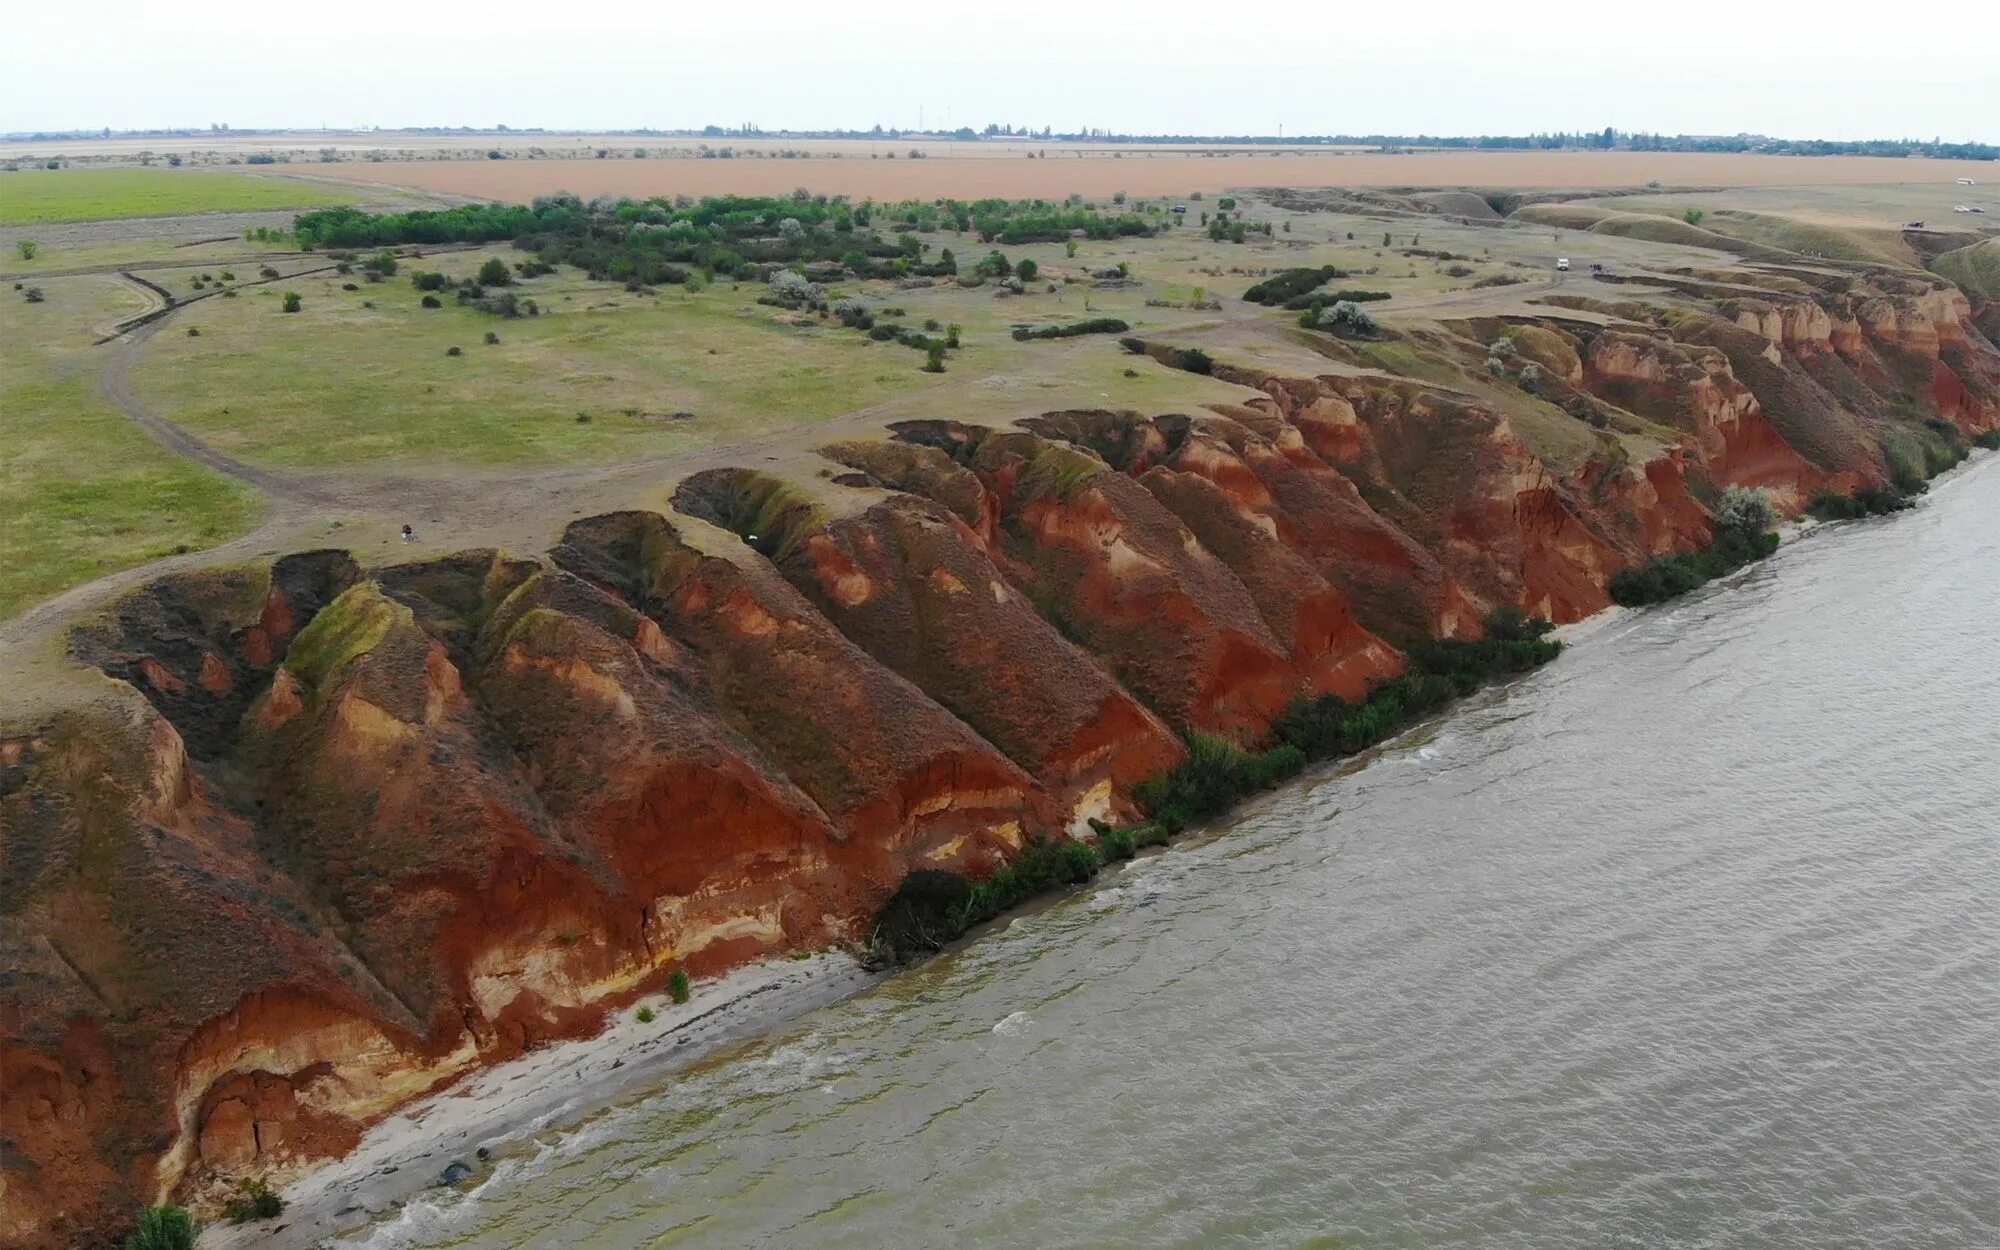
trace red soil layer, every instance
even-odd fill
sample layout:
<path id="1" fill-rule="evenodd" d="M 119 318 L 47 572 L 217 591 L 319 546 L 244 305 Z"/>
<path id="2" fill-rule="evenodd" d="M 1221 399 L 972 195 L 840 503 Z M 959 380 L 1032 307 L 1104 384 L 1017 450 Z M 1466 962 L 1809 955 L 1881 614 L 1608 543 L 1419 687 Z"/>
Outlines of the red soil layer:
<path id="1" fill-rule="evenodd" d="M 677 967 L 713 972 L 768 952 L 857 938 L 900 877 L 918 867 L 987 873 L 1031 836 L 1086 834 L 1088 818 L 1126 819 L 1132 786 L 1180 758 L 1179 733 L 1194 727 L 1254 739 L 1290 698 L 1327 690 L 1353 697 L 1401 665 L 1397 644 L 1478 629 L 1488 610 L 1512 604 L 1567 621 L 1600 609 L 1615 571 L 1709 539 L 1707 501 L 1725 484 L 1763 485 L 1791 510 L 1815 491 L 1883 480 L 1883 441 L 1924 434 L 1923 417 L 1975 431 L 2000 426 L 2000 360 L 1960 297 L 1913 279 L 1868 277 L 1818 297 L 1728 302 L 1710 313 L 1607 329 L 1549 325 L 1525 335 L 1563 401 L 1640 416 L 1678 444 L 1635 465 L 1615 438 L 1573 473 L 1554 472 L 1517 438 L 1507 415 L 1457 392 L 1383 376 L 1279 377 L 1218 365 L 1263 398 L 1194 417 L 1054 412 L 1011 431 L 936 422 L 899 426 L 896 440 L 828 448 L 852 508 L 789 505 L 764 557 L 730 533 L 729 491 L 757 484 L 742 474 L 676 495 L 682 516 L 629 512 L 580 520 L 546 561 L 475 552 L 366 574 L 338 551 L 289 556 L 265 572 L 209 571 L 156 582 L 76 638 L 76 654 L 130 686 L 120 710 L 77 711 L 0 748 L 0 1171 L 0 1243 L 47 1248 L 118 1228 L 134 1208 L 170 1196 L 208 1210 L 236 1176 L 290 1177 L 351 1147 L 363 1127 L 431 1088 L 549 1038 L 582 1034 Z"/>

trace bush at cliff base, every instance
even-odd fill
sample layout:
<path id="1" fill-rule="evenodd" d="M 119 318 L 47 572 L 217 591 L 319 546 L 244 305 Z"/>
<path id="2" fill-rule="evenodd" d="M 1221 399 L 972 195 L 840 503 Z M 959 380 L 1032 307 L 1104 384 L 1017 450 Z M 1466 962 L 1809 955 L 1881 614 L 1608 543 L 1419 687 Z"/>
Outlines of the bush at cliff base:
<path id="1" fill-rule="evenodd" d="M 1552 625 L 1511 608 L 1491 615 L 1481 640 L 1437 640 L 1411 648 L 1403 675 L 1376 684 L 1358 706 L 1332 694 L 1294 700 L 1272 724 L 1262 750 L 1248 750 L 1219 737 L 1197 731 L 1189 733 L 1187 758 L 1168 773 L 1141 783 L 1132 796 L 1149 822 L 1129 829 L 1099 826 L 1096 846 L 1060 838 L 1034 840 L 1013 860 L 979 884 L 951 872 L 921 869 L 908 875 L 880 912 L 870 940 L 871 962 L 893 963 L 936 951 L 978 924 L 1036 895 L 1090 880 L 1105 863 L 1129 857 L 1193 824 L 1222 814 L 1244 797 L 1277 787 L 1313 762 L 1356 752 L 1384 741 L 1411 723 L 1495 678 L 1529 671 L 1555 658 L 1563 644 L 1545 637 Z"/>
<path id="2" fill-rule="evenodd" d="M 163 1206 L 150 1208 L 141 1214 L 136 1227 L 125 1242 L 125 1250 L 193 1250 L 196 1238 L 196 1227 L 189 1213 L 184 1208 Z"/>
<path id="3" fill-rule="evenodd" d="M 1709 546 L 1699 551 L 1657 559 L 1635 569 L 1624 570 L 1613 576 L 1606 589 L 1614 602 L 1624 607 L 1640 606 L 1670 599 L 1771 554 L 1780 543 L 1777 534 L 1769 532 L 1777 518 L 1764 491 L 1733 487 L 1725 492 L 1715 511 L 1715 537 Z"/>

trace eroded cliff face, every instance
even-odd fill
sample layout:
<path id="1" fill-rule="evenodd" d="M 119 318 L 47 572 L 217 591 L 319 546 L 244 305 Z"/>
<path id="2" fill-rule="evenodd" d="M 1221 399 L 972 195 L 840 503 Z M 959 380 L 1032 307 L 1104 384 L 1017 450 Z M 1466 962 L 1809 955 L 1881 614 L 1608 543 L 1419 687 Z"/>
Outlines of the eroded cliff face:
<path id="1" fill-rule="evenodd" d="M 1100 410 L 1045 413 L 1008 428 L 929 420 L 824 449 L 825 472 L 798 480 L 742 468 L 679 482 L 672 513 L 623 512 L 581 519 L 540 559 L 483 551 L 369 571 L 340 551 L 159 581 L 77 633 L 73 650 L 123 691 L 0 746 L 0 1125 L 0 1243 L 56 1247 L 166 1196 L 202 1204 L 243 1174 L 285 1179 L 350 1148 L 370 1121 L 479 1065 L 600 1026 L 604 1013 L 680 969 L 715 972 L 763 954 L 856 939 L 901 877 L 919 867 L 985 874 L 1034 836 L 1091 836 L 1091 822 L 1130 819 L 1133 786 L 1179 761 L 1188 729 L 1254 738 L 1291 698 L 1327 691 L 1358 699 L 1421 638 L 1476 634 L 1489 611 L 1510 604 L 1566 622 L 1599 610 L 1618 569 L 1709 541 L 1709 505 L 1727 485 L 1766 487 L 1782 507 L 1887 477 L 1895 441 L 2000 426 L 2000 359 L 1959 296 L 1915 278 L 1773 279 L 1767 299 L 1731 290 L 1705 304 L 1465 327 L 1458 350 L 1474 369 L 1503 328 L 1547 380 L 1532 399 L 1357 370 L 1285 377 L 1219 362 L 1214 372 L 1256 392 L 1247 402 L 1163 417 Z M 1574 422 L 1556 458 L 1546 422 Z"/>

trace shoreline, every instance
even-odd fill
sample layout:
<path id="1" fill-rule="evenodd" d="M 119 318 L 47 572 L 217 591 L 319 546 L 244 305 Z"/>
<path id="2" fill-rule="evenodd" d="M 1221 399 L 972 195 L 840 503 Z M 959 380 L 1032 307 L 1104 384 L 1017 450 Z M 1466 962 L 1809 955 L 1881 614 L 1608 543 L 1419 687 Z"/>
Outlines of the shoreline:
<path id="1" fill-rule="evenodd" d="M 846 1000 L 895 973 L 869 971 L 845 951 L 826 951 L 805 959 L 766 959 L 695 984 L 688 1004 L 674 1005 L 655 994 L 607 1012 L 603 1031 L 473 1071 L 456 1083 L 400 1109 L 369 1129 L 353 1152 L 322 1164 L 283 1190 L 286 1210 L 272 1221 L 209 1225 L 198 1239 L 202 1250 L 255 1246 L 281 1250 L 321 1247 L 392 1218 L 421 1195 L 435 1189 L 483 1183 L 506 1152 L 547 1130 L 569 1126 L 620 1103 L 731 1042 L 767 1034 L 814 1010 Z M 1231 821 L 1301 782 L 1367 762 L 1438 717 L 1424 717 L 1356 755 L 1329 759 L 1288 784 L 1247 796 L 1205 827 Z M 1550 632 L 1566 649 L 1603 635 L 1642 610 L 1614 605 Z M 1021 913 L 1048 905 L 1074 891 L 1060 889 L 1036 895 L 946 944 L 949 951 L 978 940 Z M 1802 515 L 1779 526 L 1784 546 L 1835 525 Z M 1986 459 L 1976 454 L 1933 480 L 1942 483 Z M 650 1024 L 635 1018 L 642 1005 L 658 1013 Z M 464 1165 L 447 1183 L 445 1169 Z M 1146 857 L 1166 851 L 1162 846 L 1140 852 Z"/>
<path id="2" fill-rule="evenodd" d="M 881 979 L 845 952 L 828 951 L 803 959 L 767 959 L 694 984 L 688 1003 L 677 1005 L 656 993 L 607 1012 L 605 1028 L 591 1037 L 556 1043 L 499 1064 L 474 1070 L 452 1085 L 408 1104 L 367 1129 L 355 1150 L 320 1165 L 281 1189 L 285 1210 L 273 1219 L 234 1225 L 219 1221 L 204 1227 L 197 1244 L 204 1250 L 254 1246 L 274 1250 L 322 1246 L 393 1216 L 422 1193 L 482 1181 L 506 1151 L 551 1128 L 567 1125 L 615 1105 L 726 1044 L 772 1031 L 810 1011 L 850 997 Z M 643 1004 L 658 1013 L 651 1023 L 639 1023 L 636 1013 Z"/>

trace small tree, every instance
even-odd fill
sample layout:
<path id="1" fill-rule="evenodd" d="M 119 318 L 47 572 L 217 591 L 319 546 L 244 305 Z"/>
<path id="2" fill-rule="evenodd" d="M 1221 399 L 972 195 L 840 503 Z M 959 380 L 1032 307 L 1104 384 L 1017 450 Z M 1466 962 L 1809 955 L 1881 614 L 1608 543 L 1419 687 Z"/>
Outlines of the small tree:
<path id="1" fill-rule="evenodd" d="M 778 233 L 785 242 L 795 247 L 805 239 L 807 232 L 805 227 L 798 219 L 789 217 L 780 221 L 778 227 Z"/>
<path id="2" fill-rule="evenodd" d="M 513 276 L 504 260 L 494 257 L 484 262 L 477 273 L 477 280 L 481 286 L 505 286 L 513 283 Z"/>
<path id="3" fill-rule="evenodd" d="M 1718 536 L 1733 534 L 1752 540 L 1759 539 L 1775 527 L 1777 517 L 1768 495 L 1763 489 L 1732 487 L 1724 491 L 1714 514 L 1714 521 Z"/>
<path id="4" fill-rule="evenodd" d="M 301 310 L 302 300 L 300 295 L 295 292 L 286 292 L 283 297 L 283 313 L 296 313 Z"/>
<path id="5" fill-rule="evenodd" d="M 944 361 L 946 348 L 944 343 L 934 340 L 927 345 L 927 359 L 923 369 L 928 372 L 935 373 L 945 373 Z"/>
<path id="6" fill-rule="evenodd" d="M 959 349 L 961 341 L 962 327 L 957 323 L 949 323 L 945 332 L 945 345 L 951 349 Z"/>
<path id="7" fill-rule="evenodd" d="M 690 980 L 685 970 L 677 968 L 668 977 L 668 992 L 672 1001 L 677 1004 L 686 1004 L 689 1000 L 691 991 Z"/>
<path id="8" fill-rule="evenodd" d="M 1127 193 L 1121 190 L 1114 192 L 1112 199 L 1113 203 L 1117 205 L 1122 205 L 1126 203 L 1127 199 Z"/>
<path id="9" fill-rule="evenodd" d="M 1017 277 L 1024 282 L 1036 280 L 1039 271 L 1037 262 L 1030 258 L 1023 258 L 1016 267 L 1015 272 Z"/>
<path id="10" fill-rule="evenodd" d="M 1683 220 L 1688 224 L 1698 226 L 1705 215 L 1702 209 L 1691 207 L 1684 211 Z"/>
<path id="11" fill-rule="evenodd" d="M 33 260 L 37 255 L 39 246 L 36 241 L 24 238 L 16 242 L 16 249 L 23 260 Z"/>
<path id="12" fill-rule="evenodd" d="M 1069 258 L 1074 258 L 1078 250 L 1078 242 L 1073 238 L 1065 240 L 1065 255 Z"/>

